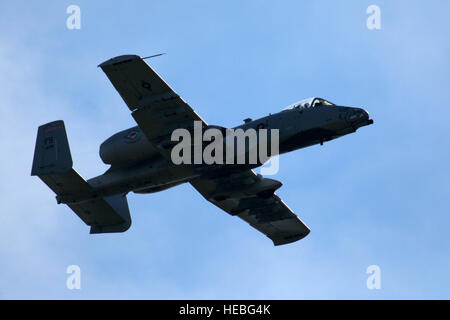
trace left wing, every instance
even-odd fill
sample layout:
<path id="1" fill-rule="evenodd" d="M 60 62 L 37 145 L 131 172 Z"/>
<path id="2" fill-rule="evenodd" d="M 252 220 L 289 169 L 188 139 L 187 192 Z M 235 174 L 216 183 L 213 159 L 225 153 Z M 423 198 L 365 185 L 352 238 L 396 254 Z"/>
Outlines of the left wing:
<path id="1" fill-rule="evenodd" d="M 263 233 L 273 241 L 274 245 L 281 245 L 297 241 L 309 234 L 310 230 L 287 206 L 273 191 L 280 187 L 281 183 L 275 180 L 264 178 L 255 174 L 251 169 L 241 172 L 229 175 L 207 179 L 202 178 L 196 179 L 190 182 L 194 187 L 198 191 L 209 201 L 231 215 L 237 216 L 250 224 L 254 228 Z"/>
<path id="2" fill-rule="evenodd" d="M 179 97 L 143 59 L 136 55 L 123 55 L 111 59 L 99 65 L 105 73 L 132 112 L 132 115 L 147 138 L 154 147 L 165 157 L 170 160 L 170 151 L 174 144 L 171 140 L 172 131 L 178 128 L 182 128 L 192 131 L 193 129 L 194 121 L 202 121 L 202 126 L 206 126 L 206 122 L 180 97 Z"/>

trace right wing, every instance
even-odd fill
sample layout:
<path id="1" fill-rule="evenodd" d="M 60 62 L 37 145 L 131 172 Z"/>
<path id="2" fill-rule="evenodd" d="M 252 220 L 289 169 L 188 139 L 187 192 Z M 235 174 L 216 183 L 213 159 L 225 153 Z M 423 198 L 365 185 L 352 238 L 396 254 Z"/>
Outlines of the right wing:
<path id="1" fill-rule="evenodd" d="M 281 245 L 297 241 L 309 234 L 310 230 L 273 191 L 280 187 L 281 183 L 275 180 L 264 178 L 256 174 L 251 170 L 245 171 L 224 176 L 212 178 L 202 178 L 196 179 L 190 182 L 194 187 L 198 191 L 209 201 L 231 215 L 239 217 L 264 234 L 273 241 L 274 245 Z"/>
<path id="2" fill-rule="evenodd" d="M 206 126 L 205 122 L 181 97 L 177 95 L 143 59 L 135 55 L 123 55 L 111 59 L 99 65 L 100 66 L 132 112 L 132 115 L 147 138 L 150 142 L 166 159 L 170 159 L 170 155 L 171 149 L 175 143 L 171 141 L 171 135 L 174 129 L 183 128 L 192 132 L 194 121 L 202 121 L 202 126 Z"/>

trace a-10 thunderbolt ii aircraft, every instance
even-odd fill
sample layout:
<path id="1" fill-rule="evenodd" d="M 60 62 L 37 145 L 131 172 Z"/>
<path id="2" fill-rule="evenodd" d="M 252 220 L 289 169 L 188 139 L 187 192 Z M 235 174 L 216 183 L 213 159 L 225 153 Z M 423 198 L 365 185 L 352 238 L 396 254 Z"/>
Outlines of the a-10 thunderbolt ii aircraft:
<path id="1" fill-rule="evenodd" d="M 115 134 L 100 145 L 100 156 L 104 163 L 111 165 L 105 173 L 85 181 L 73 168 L 64 122 L 56 121 L 39 126 L 31 175 L 36 175 L 56 193 L 57 203 L 66 203 L 89 227 L 92 234 L 101 233 L 124 232 L 130 227 L 131 221 L 126 195 L 130 191 L 137 193 L 154 193 L 188 182 L 209 201 L 233 216 L 238 216 L 271 239 L 275 245 L 287 244 L 303 238 L 311 231 L 274 192 L 281 186 L 281 182 L 254 173 L 252 169 L 263 164 L 259 162 L 235 164 L 222 163 L 204 164 L 174 163 L 171 158 L 171 152 L 175 146 L 172 135 L 175 129 L 184 129 L 193 133 L 195 121 L 201 125 L 201 129 L 214 128 L 224 131 L 229 130 L 218 126 L 209 126 L 180 96 L 175 93 L 141 57 L 134 55 L 122 55 L 106 61 L 99 65 L 125 102 L 138 125 Z M 255 120 L 245 119 L 245 123 L 233 129 L 278 129 L 279 154 L 325 142 L 353 132 L 359 128 L 373 123 L 366 111 L 360 108 L 339 106 L 320 98 L 310 98 L 296 103 L 281 111 Z"/>

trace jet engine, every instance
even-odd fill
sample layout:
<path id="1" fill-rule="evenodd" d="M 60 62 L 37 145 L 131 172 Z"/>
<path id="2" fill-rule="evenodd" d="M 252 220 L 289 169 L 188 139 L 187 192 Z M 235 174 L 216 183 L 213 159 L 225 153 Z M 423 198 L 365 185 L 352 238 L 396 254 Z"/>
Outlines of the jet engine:
<path id="1" fill-rule="evenodd" d="M 105 164 L 118 165 L 137 163 L 141 161 L 155 157 L 159 154 L 152 146 L 138 126 L 116 133 L 101 144 L 99 152 L 100 157 Z"/>

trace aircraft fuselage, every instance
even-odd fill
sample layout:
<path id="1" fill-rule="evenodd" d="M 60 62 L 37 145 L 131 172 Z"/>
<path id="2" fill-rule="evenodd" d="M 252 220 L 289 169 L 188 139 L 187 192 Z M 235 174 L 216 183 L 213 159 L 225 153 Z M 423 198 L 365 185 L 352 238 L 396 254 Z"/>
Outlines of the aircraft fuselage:
<path id="1" fill-rule="evenodd" d="M 238 165 L 218 164 L 210 165 L 174 164 L 169 160 L 165 159 L 150 143 L 140 129 L 136 126 L 120 132 L 107 139 L 100 147 L 100 156 L 104 162 L 111 165 L 110 169 L 103 174 L 88 180 L 89 184 L 98 190 L 99 194 L 106 195 L 133 191 L 137 193 L 151 193 L 161 191 L 199 177 L 203 175 L 216 174 L 222 171 L 238 171 L 258 167 L 262 163 Z M 360 108 L 337 106 L 319 106 L 312 108 L 299 108 L 286 110 L 254 120 L 250 120 L 232 129 L 279 129 L 279 154 L 326 142 L 356 131 L 359 127 L 371 124 L 368 113 Z"/>

